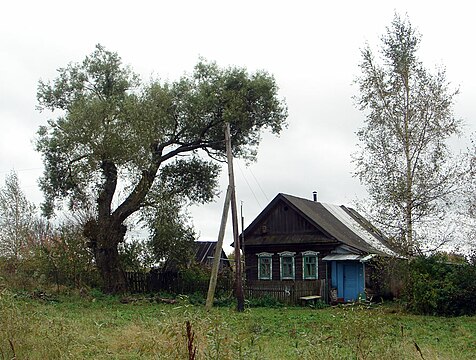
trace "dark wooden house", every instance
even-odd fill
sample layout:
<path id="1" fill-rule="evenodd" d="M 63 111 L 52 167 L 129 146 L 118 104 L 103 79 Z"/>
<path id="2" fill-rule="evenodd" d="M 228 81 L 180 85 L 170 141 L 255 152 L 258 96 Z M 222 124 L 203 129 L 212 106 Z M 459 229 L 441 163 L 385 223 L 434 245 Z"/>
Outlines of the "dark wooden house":
<path id="1" fill-rule="evenodd" d="M 386 238 L 362 216 L 351 208 L 318 202 L 315 195 L 314 201 L 279 193 L 243 232 L 246 276 L 247 284 L 256 288 L 271 288 L 270 284 L 287 284 L 286 289 L 304 289 L 301 295 L 307 295 L 318 290 L 321 295 L 342 301 L 353 301 L 364 298 L 371 285 L 368 274 L 370 269 L 369 260 L 377 256 L 397 256 L 396 252 L 392 250 Z"/>

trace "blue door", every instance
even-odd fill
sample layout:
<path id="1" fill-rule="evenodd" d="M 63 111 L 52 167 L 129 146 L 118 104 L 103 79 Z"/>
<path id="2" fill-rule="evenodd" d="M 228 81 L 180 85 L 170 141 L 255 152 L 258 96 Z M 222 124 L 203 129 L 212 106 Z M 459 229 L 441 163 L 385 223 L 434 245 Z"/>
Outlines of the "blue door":
<path id="1" fill-rule="evenodd" d="M 363 264 L 358 261 L 332 261 L 332 287 L 337 289 L 337 297 L 346 301 L 355 301 L 359 299 L 359 296 L 364 296 Z"/>
<path id="2" fill-rule="evenodd" d="M 358 267 L 357 269 L 358 264 L 354 263 L 343 263 L 343 296 L 345 301 L 350 301 L 357 300 L 359 295 L 358 280 Z"/>

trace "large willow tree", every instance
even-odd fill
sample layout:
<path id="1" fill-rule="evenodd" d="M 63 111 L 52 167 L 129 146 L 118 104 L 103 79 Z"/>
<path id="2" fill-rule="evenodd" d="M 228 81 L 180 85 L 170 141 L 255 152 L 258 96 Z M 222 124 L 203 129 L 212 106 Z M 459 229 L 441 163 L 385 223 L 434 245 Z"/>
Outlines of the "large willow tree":
<path id="1" fill-rule="evenodd" d="M 455 189 L 457 172 L 446 143 L 449 137 L 458 132 L 460 124 L 454 117 L 452 111 L 454 96 L 458 93 L 449 88 L 444 69 L 439 69 L 433 74 L 424 68 L 417 55 L 421 37 L 407 20 L 395 15 L 394 19 L 381 39 L 380 56 L 376 57 L 368 45 L 362 50 L 361 75 L 356 79 L 361 93 L 356 99 L 361 110 L 366 113 L 365 125 L 358 132 L 360 144 L 359 150 L 355 157 L 357 177 L 367 186 L 372 213 L 386 228 L 403 251 L 410 255 L 420 250 L 424 238 L 420 232 L 429 220 L 442 221 L 451 194 Z"/>
<path id="2" fill-rule="evenodd" d="M 119 292 L 125 289 L 126 283 L 118 255 L 118 244 L 123 241 L 127 228 L 125 222 L 131 215 L 144 210 L 150 215 L 150 208 L 157 205 L 157 211 L 176 211 L 173 205 L 186 199 L 188 203 L 210 201 L 214 196 L 219 168 L 214 159 L 225 159 L 224 124 L 230 122 L 234 155 L 251 158 L 255 157 L 262 130 L 267 128 L 277 135 L 283 129 L 287 115 L 286 105 L 277 97 L 278 88 L 273 77 L 264 72 L 250 74 L 243 68 L 220 68 L 214 63 L 200 61 L 195 67 L 194 72 L 174 82 L 142 81 L 128 67 L 123 65 L 119 56 L 99 46 L 81 63 L 72 64 L 58 70 L 59 76 L 52 82 L 40 82 L 37 97 L 41 108 L 57 111 L 58 116 L 39 129 L 37 147 L 43 156 L 45 171 L 40 183 L 46 199 L 43 210 L 51 215 L 57 205 L 67 200 L 72 210 L 94 204 L 94 215 L 84 224 L 84 232 L 95 255 L 95 260 L 104 282 L 104 291 Z M 158 214 L 159 219 L 166 219 L 168 214 Z"/>

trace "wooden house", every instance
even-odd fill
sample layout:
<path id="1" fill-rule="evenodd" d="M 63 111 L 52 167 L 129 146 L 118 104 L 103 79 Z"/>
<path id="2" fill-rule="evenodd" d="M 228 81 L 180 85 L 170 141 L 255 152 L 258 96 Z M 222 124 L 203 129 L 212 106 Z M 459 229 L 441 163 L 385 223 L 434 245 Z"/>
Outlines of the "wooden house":
<path id="1" fill-rule="evenodd" d="M 335 301 L 355 301 L 366 297 L 366 292 L 370 290 L 369 260 L 377 256 L 398 256 L 383 235 L 356 211 L 348 207 L 334 205 L 318 202 L 316 194 L 313 196 L 315 201 L 279 193 L 243 232 L 243 249 L 245 257 L 246 280 L 249 287 L 274 289 L 271 285 L 285 285 L 285 289 L 303 289 L 299 296 L 309 295 L 316 292 Z"/>

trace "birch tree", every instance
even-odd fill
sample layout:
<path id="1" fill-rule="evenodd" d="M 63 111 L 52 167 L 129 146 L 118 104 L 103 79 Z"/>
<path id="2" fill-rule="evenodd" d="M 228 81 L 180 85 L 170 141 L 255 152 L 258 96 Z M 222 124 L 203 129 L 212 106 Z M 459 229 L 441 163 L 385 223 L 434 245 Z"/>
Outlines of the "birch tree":
<path id="1" fill-rule="evenodd" d="M 30 241 L 33 240 L 33 230 L 36 221 L 34 204 L 28 200 L 21 189 L 18 177 L 15 172 L 12 172 L 6 177 L 4 186 L 0 188 L 0 256 L 20 260 L 23 250 L 27 249 Z"/>
<path id="2" fill-rule="evenodd" d="M 411 255 L 421 250 L 422 246 L 429 238 L 423 238 L 422 228 L 431 221 L 438 222 L 443 220 L 451 195 L 457 186 L 458 168 L 453 161 L 446 141 L 458 132 L 462 123 L 453 116 L 454 99 L 458 92 L 450 87 L 444 68 L 440 67 L 433 73 L 425 68 L 417 55 L 422 36 L 417 32 L 408 19 L 396 15 L 382 37 L 378 57 L 368 45 L 362 49 L 361 73 L 356 80 L 360 93 L 356 98 L 359 109 L 366 114 L 364 126 L 358 131 L 359 149 L 354 156 L 356 175 L 368 189 L 370 209 L 375 219 L 381 223 L 404 253 Z"/>

